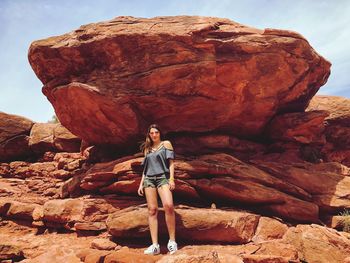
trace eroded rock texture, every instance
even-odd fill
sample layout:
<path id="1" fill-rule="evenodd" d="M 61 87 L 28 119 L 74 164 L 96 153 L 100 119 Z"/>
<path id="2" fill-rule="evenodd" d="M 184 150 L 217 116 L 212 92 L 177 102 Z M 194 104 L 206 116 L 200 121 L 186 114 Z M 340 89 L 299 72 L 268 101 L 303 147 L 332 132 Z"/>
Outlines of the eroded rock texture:
<path id="1" fill-rule="evenodd" d="M 226 19 L 209 17 L 179 16 L 150 18 L 118 17 L 108 21 L 85 25 L 67 34 L 33 42 L 29 51 L 29 60 L 36 74 L 44 84 L 43 92 L 53 105 L 61 124 L 35 123 L 20 117 L 3 114 L 0 119 L 0 231 L 0 259 L 27 262 L 197 262 L 350 262 L 350 235 L 346 231 L 346 216 L 339 213 L 350 208 L 349 119 L 350 105 L 347 98 L 313 95 L 328 79 L 330 63 L 316 53 L 300 34 L 283 30 L 251 28 Z M 145 256 L 142 251 L 150 244 L 146 199 L 137 195 L 142 171 L 141 163 L 143 156 L 134 146 L 142 139 L 148 124 L 159 123 L 165 135 L 170 135 L 176 153 L 174 198 L 176 218 L 176 237 L 180 249 L 173 255 L 166 255 L 167 231 L 165 221 L 165 210 L 159 202 L 159 236 L 161 255 Z M 17 137 L 22 139 L 23 150 L 32 159 L 25 159 L 16 144 L 9 143 Z M 113 144 L 118 154 L 110 150 Z"/>
<path id="2" fill-rule="evenodd" d="M 157 17 L 148 19 L 129 17 L 118 17 L 108 21 L 85 25 L 76 30 L 63 35 L 33 42 L 29 51 L 29 61 L 35 73 L 44 84 L 43 91 L 54 107 L 58 117 L 64 126 L 84 140 L 94 143 L 109 143 L 121 145 L 143 135 L 146 127 L 152 122 L 160 124 L 165 133 L 182 131 L 195 132 L 222 131 L 236 135 L 252 136 L 260 134 L 267 122 L 278 112 L 304 110 L 311 98 L 326 81 L 330 72 L 330 63 L 316 53 L 303 36 L 295 32 L 271 29 L 262 30 L 249 27 L 227 19 L 191 16 Z"/>

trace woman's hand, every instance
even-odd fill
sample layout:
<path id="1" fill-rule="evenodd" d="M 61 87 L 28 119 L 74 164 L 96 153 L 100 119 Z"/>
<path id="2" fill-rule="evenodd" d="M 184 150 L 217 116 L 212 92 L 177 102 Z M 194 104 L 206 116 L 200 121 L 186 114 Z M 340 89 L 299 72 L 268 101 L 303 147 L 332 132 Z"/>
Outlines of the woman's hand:
<path id="1" fill-rule="evenodd" d="M 144 194 L 143 188 L 141 183 L 138 189 L 138 195 L 143 196 Z"/>
<path id="2" fill-rule="evenodd" d="M 171 180 L 170 178 L 169 183 L 169 188 L 170 190 L 174 190 L 175 188 L 175 184 L 174 180 Z"/>

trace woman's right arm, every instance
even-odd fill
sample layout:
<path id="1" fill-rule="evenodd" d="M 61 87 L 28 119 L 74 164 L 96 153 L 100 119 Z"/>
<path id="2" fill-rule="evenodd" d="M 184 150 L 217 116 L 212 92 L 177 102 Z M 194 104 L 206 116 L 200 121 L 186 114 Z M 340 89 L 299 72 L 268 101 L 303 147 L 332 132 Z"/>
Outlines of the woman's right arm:
<path id="1" fill-rule="evenodd" d="M 145 166 L 142 173 L 142 176 L 138 190 L 138 194 L 141 196 L 144 194 L 143 189 L 143 184 L 145 176 L 144 171 L 145 173 Z"/>

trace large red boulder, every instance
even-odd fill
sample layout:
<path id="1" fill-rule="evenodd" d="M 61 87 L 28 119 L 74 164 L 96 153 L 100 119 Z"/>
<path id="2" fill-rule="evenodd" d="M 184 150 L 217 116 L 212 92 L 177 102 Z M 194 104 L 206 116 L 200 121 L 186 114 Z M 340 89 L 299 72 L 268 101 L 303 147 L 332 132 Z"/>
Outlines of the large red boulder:
<path id="1" fill-rule="evenodd" d="M 43 92 L 52 104 L 61 123 L 74 134 L 91 143 L 109 143 L 121 145 L 141 137 L 151 121 L 161 125 L 165 133 L 180 131 L 203 132 L 216 130 L 236 135 L 252 136 L 261 133 L 265 125 L 277 112 L 303 111 L 312 97 L 327 80 L 330 73 L 330 63 L 317 53 L 303 36 L 295 32 L 285 30 L 252 28 L 223 18 L 192 16 L 183 16 L 144 18 L 128 17 L 115 17 L 108 21 L 84 25 L 70 33 L 32 42 L 29 51 L 29 61 L 35 73 L 44 84 Z"/>

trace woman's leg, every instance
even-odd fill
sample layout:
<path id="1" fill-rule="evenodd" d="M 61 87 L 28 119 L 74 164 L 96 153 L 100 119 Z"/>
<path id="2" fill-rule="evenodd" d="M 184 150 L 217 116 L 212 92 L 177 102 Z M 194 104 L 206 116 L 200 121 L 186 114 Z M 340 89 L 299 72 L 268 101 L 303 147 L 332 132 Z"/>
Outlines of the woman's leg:
<path id="1" fill-rule="evenodd" d="M 170 189 L 168 184 L 165 184 L 158 188 L 157 188 L 162 202 L 165 213 L 165 217 L 170 239 L 175 241 L 175 214 L 173 200 L 172 193 Z"/>
<path id="2" fill-rule="evenodd" d="M 148 219 L 152 242 L 153 244 L 157 244 L 158 242 L 158 222 L 157 218 L 158 208 L 157 191 L 156 188 L 152 187 L 145 187 L 144 190 L 147 202 L 148 210 Z"/>

